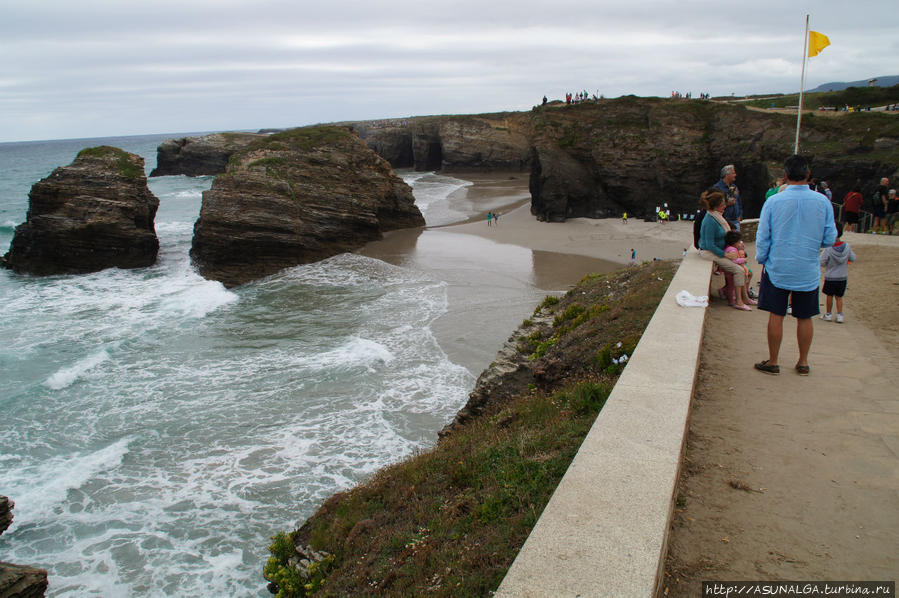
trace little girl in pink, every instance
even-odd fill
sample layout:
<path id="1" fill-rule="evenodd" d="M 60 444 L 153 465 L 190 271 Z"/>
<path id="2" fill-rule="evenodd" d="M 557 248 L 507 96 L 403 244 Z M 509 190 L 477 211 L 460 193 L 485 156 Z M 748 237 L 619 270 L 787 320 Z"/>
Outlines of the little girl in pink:
<path id="1" fill-rule="evenodd" d="M 742 266 L 746 276 L 746 283 L 742 288 L 743 302 L 750 305 L 757 305 L 757 302 L 749 297 L 748 293 L 752 272 L 746 265 L 746 257 L 745 246 L 742 240 L 742 234 L 738 231 L 732 230 L 725 233 L 725 242 L 726 246 L 724 250 L 725 257 Z"/>

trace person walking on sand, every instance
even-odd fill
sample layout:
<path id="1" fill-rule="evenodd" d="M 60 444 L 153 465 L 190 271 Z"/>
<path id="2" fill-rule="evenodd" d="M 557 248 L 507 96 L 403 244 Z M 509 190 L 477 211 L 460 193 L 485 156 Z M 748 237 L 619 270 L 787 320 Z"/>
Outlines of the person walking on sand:
<path id="1" fill-rule="evenodd" d="M 495 213 L 493 214 L 494 226 L 498 227 L 498 218 L 499 214 L 497 213 Z"/>
<path id="2" fill-rule="evenodd" d="M 898 198 L 896 189 L 890 189 L 888 197 L 887 214 L 886 226 L 888 234 L 892 235 L 895 223 L 899 217 L 899 196 Z"/>
<path id="3" fill-rule="evenodd" d="M 623 211 L 622 220 L 623 224 L 627 224 L 628 219 L 628 215 L 626 211 L 624 213 Z"/>
<path id="4" fill-rule="evenodd" d="M 822 291 L 826 297 L 825 304 L 825 313 L 821 315 L 822 320 L 829 321 L 833 320 L 832 311 L 833 302 L 836 297 L 836 312 L 835 322 L 844 323 L 843 308 L 843 298 L 846 289 L 849 269 L 848 264 L 856 260 L 856 256 L 848 244 L 841 240 L 843 228 L 841 223 L 836 223 L 837 239 L 833 246 L 825 249 L 820 255 L 820 265 L 825 268 L 824 283 Z"/>
<path id="5" fill-rule="evenodd" d="M 837 237 L 832 208 L 826 197 L 809 189 L 808 182 L 810 172 L 807 160 L 799 155 L 792 155 L 783 163 L 788 187 L 764 203 L 759 220 L 756 241 L 756 261 L 763 266 L 760 285 L 759 309 L 769 312 L 767 328 L 768 359 L 754 364 L 755 369 L 768 374 L 779 374 L 780 369 L 778 361 L 783 332 L 783 321 L 790 301 L 792 316 L 797 319 L 797 338 L 799 355 L 795 370 L 799 375 L 809 375 L 808 356 L 813 336 L 812 318 L 819 313 L 818 293 L 820 277 L 819 250 L 832 245 Z"/>
<path id="6" fill-rule="evenodd" d="M 889 178 L 883 177 L 873 197 L 873 206 L 874 223 L 872 229 L 872 235 L 877 233 L 886 234 L 886 213 L 888 202 L 888 192 Z"/>
<path id="7" fill-rule="evenodd" d="M 489 212 L 488 210 L 487 217 L 487 223 L 488 227 L 491 227 L 492 225 L 492 221 L 493 217 L 492 212 Z"/>
<path id="8" fill-rule="evenodd" d="M 636 259 L 636 252 L 634 248 L 631 248 L 631 264 L 634 264 Z"/>
<path id="9" fill-rule="evenodd" d="M 863 197 L 861 193 L 861 182 L 857 180 L 850 192 L 845 195 L 842 201 L 843 211 L 843 222 L 847 225 L 846 232 L 863 232 L 860 230 L 856 230 L 859 224 L 860 209 L 863 203 Z"/>

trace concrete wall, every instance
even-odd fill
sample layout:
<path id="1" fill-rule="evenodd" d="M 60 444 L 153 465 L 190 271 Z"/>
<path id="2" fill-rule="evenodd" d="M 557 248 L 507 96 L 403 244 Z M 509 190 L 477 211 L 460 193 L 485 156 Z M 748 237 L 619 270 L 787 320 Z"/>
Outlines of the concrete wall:
<path id="1" fill-rule="evenodd" d="M 654 597 L 660 585 L 667 548 L 667 541 L 703 333 L 706 308 L 678 306 L 674 298 L 681 289 L 698 296 L 708 294 L 711 266 L 692 247 L 683 261 L 608 400 L 548 504 L 495 595 L 503 598 L 589 596 L 616 597 Z"/>

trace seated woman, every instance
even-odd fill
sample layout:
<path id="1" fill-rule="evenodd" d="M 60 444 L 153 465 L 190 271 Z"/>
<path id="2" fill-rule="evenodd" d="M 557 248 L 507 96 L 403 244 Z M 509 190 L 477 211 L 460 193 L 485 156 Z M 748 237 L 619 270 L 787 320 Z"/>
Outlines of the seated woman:
<path id="1" fill-rule="evenodd" d="M 743 288 L 746 284 L 745 273 L 742 267 L 725 257 L 725 233 L 730 230 L 730 226 L 724 218 L 723 213 L 726 206 L 725 196 L 721 191 L 715 188 L 710 188 L 701 195 L 700 203 L 706 212 L 701 225 L 699 246 L 700 256 L 716 263 L 723 272 L 733 275 L 735 290 L 735 300 L 733 307 L 740 310 L 751 311 L 750 307 L 743 302 Z"/>

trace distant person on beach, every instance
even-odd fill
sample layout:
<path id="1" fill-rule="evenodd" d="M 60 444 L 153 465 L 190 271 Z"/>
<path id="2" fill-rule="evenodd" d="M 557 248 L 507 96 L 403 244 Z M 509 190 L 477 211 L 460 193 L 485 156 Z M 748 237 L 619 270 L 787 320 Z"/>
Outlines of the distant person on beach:
<path id="1" fill-rule="evenodd" d="M 845 195 L 842 201 L 843 211 L 842 221 L 846 224 L 846 230 L 849 232 L 861 232 L 856 229 L 858 228 L 860 210 L 863 203 L 863 197 L 861 193 L 861 182 L 857 181 L 850 192 Z"/>
<path id="2" fill-rule="evenodd" d="M 723 192 L 727 201 L 724 213 L 724 218 L 731 226 L 735 230 L 739 230 L 742 219 L 743 212 L 741 199 L 739 190 L 735 183 L 737 176 L 734 164 L 730 164 L 723 167 L 720 173 L 722 178 L 713 186 Z"/>
<path id="3" fill-rule="evenodd" d="M 628 219 L 628 215 L 626 211 L 624 213 L 623 211 L 622 220 L 623 224 L 627 224 Z"/>
<path id="4" fill-rule="evenodd" d="M 832 247 L 825 248 L 820 257 L 820 266 L 825 268 L 824 281 L 822 292 L 826 296 L 825 305 L 825 312 L 820 318 L 826 321 L 832 321 L 832 306 L 836 297 L 836 323 L 844 323 L 843 308 L 843 299 L 847 285 L 849 267 L 849 263 L 856 261 L 856 256 L 848 244 L 841 240 L 843 229 L 842 224 L 836 223 L 837 239 Z"/>
<path id="5" fill-rule="evenodd" d="M 701 224 L 699 247 L 701 257 L 714 262 L 725 273 L 733 275 L 734 283 L 734 302 L 731 307 L 745 311 L 751 311 L 750 307 L 743 302 L 743 288 L 746 284 L 745 275 L 742 267 L 725 257 L 725 234 L 731 229 L 729 223 L 724 219 L 723 215 L 726 205 L 725 195 L 716 187 L 712 187 L 703 193 L 700 200 L 702 205 L 706 212 Z"/>
<path id="6" fill-rule="evenodd" d="M 498 226 L 498 220 L 499 214 L 497 213 L 495 213 L 493 214 L 494 226 Z"/>
<path id="7" fill-rule="evenodd" d="M 800 353 L 794 370 L 801 375 L 809 375 L 808 356 L 813 336 L 812 317 L 819 313 L 818 293 L 820 277 L 819 250 L 833 245 L 837 235 L 832 208 L 826 197 L 807 188 L 810 171 L 807 160 L 798 154 L 786 159 L 784 165 L 787 188 L 765 202 L 760 215 L 756 240 L 756 261 L 764 267 L 761 275 L 759 309 L 769 312 L 767 329 L 768 359 L 755 364 L 755 369 L 770 374 L 780 374 L 778 359 L 783 333 L 783 321 L 790 303 L 792 316 L 797 319 L 797 341 Z"/>
<path id="8" fill-rule="evenodd" d="M 636 257 L 636 252 L 634 248 L 631 248 L 631 262 L 632 264 L 635 263 Z"/>
<path id="9" fill-rule="evenodd" d="M 487 223 L 488 227 L 491 227 L 492 225 L 493 213 L 488 211 L 487 216 Z"/>

